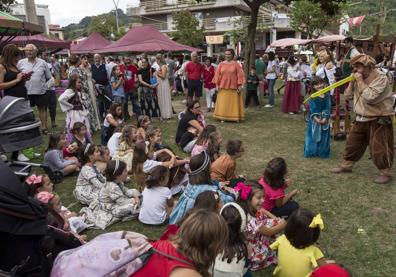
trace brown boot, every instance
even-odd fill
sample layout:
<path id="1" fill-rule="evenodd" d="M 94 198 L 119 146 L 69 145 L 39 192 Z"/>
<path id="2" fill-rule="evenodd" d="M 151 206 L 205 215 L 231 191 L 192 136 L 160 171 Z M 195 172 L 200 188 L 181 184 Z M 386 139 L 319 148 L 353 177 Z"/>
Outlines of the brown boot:
<path id="1" fill-rule="evenodd" d="M 353 170 L 349 168 L 345 168 L 340 166 L 339 167 L 333 168 L 331 169 L 331 173 L 337 174 L 344 173 L 351 173 L 352 171 Z"/>
<path id="2" fill-rule="evenodd" d="M 388 175 L 380 175 L 373 181 L 377 184 L 385 184 L 391 181 L 392 179 L 392 177 Z"/>

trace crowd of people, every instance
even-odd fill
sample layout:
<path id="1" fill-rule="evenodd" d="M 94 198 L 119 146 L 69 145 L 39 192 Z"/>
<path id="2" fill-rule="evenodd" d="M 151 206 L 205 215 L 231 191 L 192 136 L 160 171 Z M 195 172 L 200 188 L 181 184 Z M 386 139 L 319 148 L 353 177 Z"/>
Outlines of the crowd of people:
<path id="1" fill-rule="evenodd" d="M 72 195 L 83 208 L 77 213 L 70 212 L 62 203 L 48 175 L 31 175 L 25 181 L 28 194 L 48 207 L 48 225 L 61 230 L 69 236 L 70 240 L 59 245 L 54 253 L 86 246 L 86 236 L 79 234 L 86 228 L 104 229 L 118 221 L 136 220 L 148 226 L 166 226 L 160 239 L 151 244 L 155 251 L 149 257 L 145 265 L 130 276 L 251 276 L 253 272 L 276 264 L 274 274 L 278 276 L 350 276 L 349 271 L 326 258 L 316 244 L 325 225 L 320 214 L 301 207 L 295 199 L 299 192 L 288 177 L 286 160 L 280 157 L 272 158 L 263 170 L 260 180 L 252 180 L 236 172 L 238 159 L 244 154 L 244 143 L 238 139 L 230 139 L 224 143 L 219 128 L 213 124 L 207 124 L 205 118 L 211 111 L 217 121 L 245 121 L 245 108 L 249 107 L 251 98 L 260 107 L 259 94 L 268 94 L 267 109 L 275 106 L 275 81 L 282 76 L 285 81 L 285 89 L 282 102 L 282 112 L 294 114 L 305 108 L 302 104 L 303 94 L 318 91 L 336 81 L 338 65 L 333 61 L 332 53 L 323 48 L 314 63 L 310 65 L 304 55 L 298 59 L 293 55 L 285 61 L 279 61 L 272 51 L 258 58 L 246 78 L 233 50 L 225 50 L 223 62 L 216 64 L 208 57 L 202 65 L 194 52 L 184 62 L 158 54 L 150 59 L 143 55 L 139 60 L 124 56 L 122 61 L 108 57 L 106 62 L 97 53 L 90 64 L 89 57 L 70 55 L 67 66 L 52 57 L 47 62 L 45 55 L 38 59 L 35 45 L 26 45 L 25 50 L 26 58 L 19 60 L 21 52 L 15 45 L 10 44 L 4 47 L 0 63 L 0 87 L 6 95 L 25 98 L 33 106 L 37 106 L 43 134 L 48 134 L 46 114 L 50 108 L 52 127 L 56 127 L 56 93 L 59 92 L 58 102 L 61 109 L 66 115 L 64 132 L 50 134 L 43 163 L 65 176 L 78 175 Z M 334 173 L 350 172 L 354 163 L 358 161 L 369 146 L 374 164 L 381 171 L 376 183 L 390 182 L 393 157 L 393 138 L 391 117 L 394 113 L 391 84 L 385 73 L 377 69 L 375 60 L 354 50 L 353 45 L 341 65 L 348 76 L 352 73 L 355 79 L 346 89 L 345 96 L 353 98 L 357 117 L 346 144 L 344 160 Z M 308 101 L 309 112 L 304 157 L 330 157 L 331 91 Z M 172 94 L 186 93 L 186 109 L 180 113 L 175 140 L 185 156 L 178 156 L 169 144 L 169 138 L 163 138 L 161 128 L 153 125 L 154 118 L 166 123 L 176 112 L 172 105 Z M 22 254 L 1 263 L 1 269 L 10 271 Z M 203 91 L 206 97 L 206 113 L 201 110 Z M 247 89 L 245 102 L 243 98 L 244 84 Z M 22 153 L 16 152 L 12 158 L 17 159 Z M 96 139 L 94 134 L 100 133 L 100 140 Z M 65 266 L 55 262 L 55 267 Z"/>

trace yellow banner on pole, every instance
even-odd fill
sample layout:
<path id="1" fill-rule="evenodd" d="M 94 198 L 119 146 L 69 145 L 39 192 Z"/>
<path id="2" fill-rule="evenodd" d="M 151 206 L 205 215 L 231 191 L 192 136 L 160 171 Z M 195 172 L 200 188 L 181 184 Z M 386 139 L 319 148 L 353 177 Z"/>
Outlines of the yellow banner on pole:
<path id="1" fill-rule="evenodd" d="M 354 80 L 354 79 L 353 75 L 350 76 L 345 78 L 331 85 L 316 92 L 312 94 L 306 99 L 304 101 L 305 104 L 309 99 L 318 97 L 319 96 L 323 94 L 324 94 L 329 91 L 345 84 Z"/>

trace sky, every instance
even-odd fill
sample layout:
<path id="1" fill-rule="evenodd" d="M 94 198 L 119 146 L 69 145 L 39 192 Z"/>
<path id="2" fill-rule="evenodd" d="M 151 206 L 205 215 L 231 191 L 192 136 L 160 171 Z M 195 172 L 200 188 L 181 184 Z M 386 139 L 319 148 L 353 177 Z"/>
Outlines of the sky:
<path id="1" fill-rule="evenodd" d="M 92 16 L 108 12 L 114 8 L 114 4 L 112 0 L 35 0 L 35 4 L 44 4 L 49 5 L 50 14 L 51 18 L 51 24 L 58 24 L 62 26 L 65 26 L 71 23 L 77 23 L 86 16 Z M 139 1 L 137 0 L 119 0 L 118 7 L 126 13 L 126 8 L 127 4 L 132 5 L 138 5 Z M 23 0 L 16 1 L 22 3 Z"/>

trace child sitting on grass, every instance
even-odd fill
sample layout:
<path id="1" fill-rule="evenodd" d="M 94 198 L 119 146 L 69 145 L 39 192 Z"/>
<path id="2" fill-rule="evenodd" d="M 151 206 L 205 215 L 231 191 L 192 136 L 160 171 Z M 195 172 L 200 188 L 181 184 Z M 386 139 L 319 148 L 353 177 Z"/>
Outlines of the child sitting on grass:
<path id="1" fill-rule="evenodd" d="M 264 172 L 264 176 L 259 180 L 259 184 L 263 186 L 265 193 L 265 199 L 263 204 L 263 208 L 269 211 L 275 215 L 279 217 L 287 217 L 295 210 L 299 208 L 298 203 L 290 199 L 300 192 L 296 189 L 295 189 L 289 193 L 285 194 L 285 189 L 292 184 L 291 180 L 286 178 L 287 172 L 287 166 L 285 161 L 283 158 L 277 157 L 268 162 L 267 166 Z"/>
<path id="2" fill-rule="evenodd" d="M 140 212 L 139 217 L 139 221 L 145 224 L 156 225 L 160 225 L 165 224 L 173 207 L 174 203 L 171 191 L 168 186 L 169 178 L 169 169 L 163 166 L 155 166 L 151 171 L 146 174 L 145 184 L 146 186 L 142 193 L 143 198 Z"/>
<path id="3" fill-rule="evenodd" d="M 136 133 L 136 128 L 131 125 L 128 125 L 123 128 L 122 134 L 120 138 L 120 143 L 118 148 L 115 154 L 112 158 L 114 160 L 119 160 L 125 162 L 127 166 L 127 171 L 130 173 L 132 169 L 132 164 L 134 148 L 136 141 L 137 138 Z"/>
<path id="4" fill-rule="evenodd" d="M 106 180 L 100 171 L 96 168 L 95 164 L 100 158 L 100 152 L 98 148 L 93 144 L 88 143 L 83 150 L 83 154 L 81 162 L 83 166 L 79 174 L 76 182 L 76 186 L 73 193 L 77 201 L 85 205 L 89 205 L 93 201 L 98 199 L 98 195 L 101 188 L 106 184 Z"/>
<path id="5" fill-rule="evenodd" d="M 234 177 L 235 177 L 236 162 L 235 161 L 242 156 L 244 149 L 242 146 L 242 141 L 238 140 L 228 140 L 226 147 L 226 154 L 221 156 L 215 160 L 212 164 L 211 169 L 211 176 L 212 180 L 220 181 L 223 182 L 228 181 Z"/>
<path id="6" fill-rule="evenodd" d="M 247 215 L 247 223 L 244 232 L 248 249 L 250 263 L 249 270 L 256 271 L 277 263 L 276 253 L 270 249 L 270 244 L 274 242 L 274 236 L 282 232 L 286 225 L 286 221 L 278 218 L 269 212 L 262 208 L 264 192 L 262 187 L 258 184 L 247 185 L 241 182 L 234 187 L 234 190 L 239 194 L 238 199 L 238 203 L 244 210 Z"/>
<path id="7" fill-rule="evenodd" d="M 293 213 L 288 220 L 285 230 L 285 234 L 281 236 L 270 246 L 272 250 L 277 250 L 278 256 L 278 264 L 274 271 L 274 275 L 281 277 L 309 276 L 314 269 L 328 263 L 334 263 L 334 261 L 326 261 L 321 250 L 314 245 L 319 238 L 321 230 L 325 228 L 320 214 L 314 215 L 311 211 L 301 208 L 293 212 Z"/>
<path id="8" fill-rule="evenodd" d="M 110 152 L 107 146 L 98 146 L 98 149 L 100 153 L 100 155 L 98 159 L 95 163 L 96 168 L 97 168 L 103 175 L 105 171 L 108 163 L 111 159 L 110 154 Z"/>
<path id="9" fill-rule="evenodd" d="M 146 139 L 146 133 L 151 125 L 151 122 L 150 117 L 149 117 L 145 115 L 142 115 L 138 117 L 137 131 L 136 134 L 137 138 L 135 139 L 138 141 L 145 141 Z"/>
<path id="10" fill-rule="evenodd" d="M 54 188 L 54 186 L 50 179 L 48 175 L 45 174 L 41 175 L 37 175 L 33 174 L 31 175 L 25 179 L 25 182 L 27 190 L 29 196 L 33 197 L 40 192 L 45 191 L 51 193 L 53 192 Z"/>
<path id="11" fill-rule="evenodd" d="M 67 161 L 63 156 L 63 149 L 65 145 L 66 141 L 66 135 L 58 133 L 56 134 L 51 134 L 49 140 L 48 147 L 44 156 L 44 164 L 50 167 L 51 171 L 60 171 L 65 176 L 72 174 L 80 170 L 80 163 L 76 157 L 70 157 Z"/>
<path id="12" fill-rule="evenodd" d="M 84 215 L 86 222 L 95 226 L 103 230 L 113 223 L 120 221 L 126 221 L 134 218 L 138 215 L 140 207 L 140 193 L 135 189 L 128 189 L 124 184 L 128 174 L 125 163 L 118 160 L 110 160 L 106 168 L 105 174 L 107 182 L 101 189 L 96 200 L 93 200 L 89 206 L 82 209 L 80 213 Z"/>

